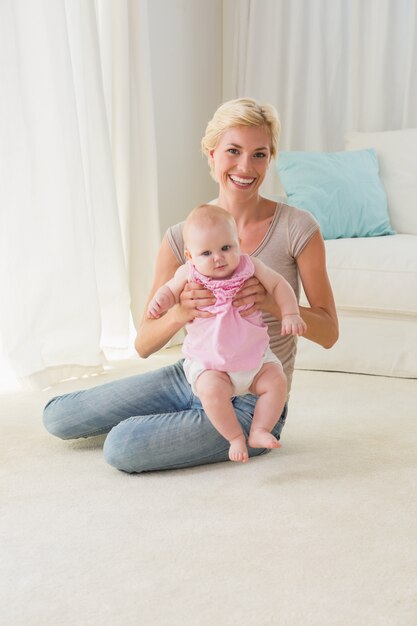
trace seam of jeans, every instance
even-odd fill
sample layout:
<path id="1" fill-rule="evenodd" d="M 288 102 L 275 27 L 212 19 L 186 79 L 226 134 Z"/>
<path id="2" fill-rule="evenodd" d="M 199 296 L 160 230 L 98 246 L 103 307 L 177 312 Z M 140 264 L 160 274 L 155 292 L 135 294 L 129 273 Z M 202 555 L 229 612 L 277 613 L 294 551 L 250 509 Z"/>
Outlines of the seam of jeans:
<path id="1" fill-rule="evenodd" d="M 87 438 L 102 435 L 107 434 L 111 431 L 114 426 L 111 426 L 104 429 L 102 429 L 95 431 L 86 431 L 85 433 L 81 434 L 77 434 L 77 436 L 73 436 L 66 438 L 63 439 L 68 440 L 74 440 L 82 438 Z"/>

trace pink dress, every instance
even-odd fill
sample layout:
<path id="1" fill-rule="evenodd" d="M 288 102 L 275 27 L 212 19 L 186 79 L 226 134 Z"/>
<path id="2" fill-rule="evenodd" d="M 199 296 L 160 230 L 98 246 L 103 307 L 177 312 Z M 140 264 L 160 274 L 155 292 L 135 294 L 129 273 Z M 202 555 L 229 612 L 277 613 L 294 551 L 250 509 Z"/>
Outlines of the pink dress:
<path id="1" fill-rule="evenodd" d="M 201 363 L 205 369 L 234 372 L 250 370 L 259 366 L 269 345 L 269 337 L 267 328 L 263 321 L 261 312 L 257 311 L 244 319 L 239 312 L 248 306 L 234 307 L 232 303 L 232 299 L 242 286 L 244 282 L 254 274 L 254 265 L 249 255 L 241 254 L 239 265 L 231 277 L 219 280 L 207 277 L 199 273 L 189 261 L 189 280 L 199 283 L 213 292 L 217 299 L 215 304 L 202 309 L 214 313 L 216 317 L 206 318 L 196 318 L 186 326 L 187 333 L 183 346 L 183 353 L 189 360 Z"/>

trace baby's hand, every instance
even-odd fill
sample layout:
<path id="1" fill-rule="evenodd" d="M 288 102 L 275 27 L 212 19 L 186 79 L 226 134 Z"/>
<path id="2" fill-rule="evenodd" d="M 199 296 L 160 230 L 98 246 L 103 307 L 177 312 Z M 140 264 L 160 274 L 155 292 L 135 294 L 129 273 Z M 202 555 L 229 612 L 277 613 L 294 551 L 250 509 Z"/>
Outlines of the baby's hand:
<path id="1" fill-rule="evenodd" d="M 148 318 L 155 318 L 153 319 L 159 318 L 164 309 L 161 305 L 157 300 L 158 299 L 153 299 L 149 304 L 147 314 Z"/>
<path id="2" fill-rule="evenodd" d="M 281 335 L 304 335 L 307 329 L 306 324 L 300 316 L 296 314 L 289 315 L 285 315 L 282 319 L 281 324 Z"/>
<path id="3" fill-rule="evenodd" d="M 161 314 L 168 310 L 175 303 L 175 299 L 171 291 L 167 287 L 163 287 L 158 290 L 148 306 L 147 314 L 148 318 L 159 318 Z"/>

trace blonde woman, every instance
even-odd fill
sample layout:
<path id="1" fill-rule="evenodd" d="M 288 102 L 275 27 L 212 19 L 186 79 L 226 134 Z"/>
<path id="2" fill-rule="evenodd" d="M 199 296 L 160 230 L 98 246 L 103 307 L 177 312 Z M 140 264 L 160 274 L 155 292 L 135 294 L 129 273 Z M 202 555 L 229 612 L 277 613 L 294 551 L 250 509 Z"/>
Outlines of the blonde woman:
<path id="1" fill-rule="evenodd" d="M 338 339 L 338 322 L 332 293 L 326 270 L 324 243 L 317 223 L 308 212 L 262 197 L 259 191 L 271 162 L 277 154 L 280 126 L 275 109 L 247 97 L 222 104 L 208 124 L 202 143 L 203 153 L 207 156 L 211 174 L 218 184 L 219 192 L 215 203 L 232 215 L 236 223 L 242 252 L 260 261 L 286 278 L 298 298 L 300 279 L 309 303 L 309 307 L 300 307 L 300 314 L 307 327 L 304 337 L 329 349 Z M 51 433 L 65 439 L 108 433 L 104 447 L 104 456 L 111 465 L 126 472 L 137 472 L 184 467 L 229 460 L 229 443 L 213 426 L 204 411 L 200 401 L 192 392 L 180 360 L 176 364 L 154 371 L 52 399 L 45 408 L 44 424 Z M 159 318 L 149 318 L 145 312 L 139 327 L 135 345 L 140 356 L 147 357 L 162 347 L 183 327 L 197 318 L 207 317 L 211 314 L 203 309 L 214 302 L 213 294 L 198 283 L 188 282 L 179 297 L 179 301 Z M 287 395 L 290 390 L 296 351 L 296 336 L 281 334 L 281 312 L 275 300 L 255 276 L 247 280 L 234 299 L 234 307 L 247 306 L 240 314 L 247 317 L 257 310 L 261 310 L 269 332 L 270 348 L 282 364 L 287 380 Z M 160 287 L 172 278 L 177 270 L 185 261 L 182 223 L 169 228 L 164 237 L 158 256 L 154 280 L 148 303 Z M 250 432 L 257 396 L 250 393 L 233 398 L 233 407 L 240 425 L 247 438 Z M 287 402 L 270 432 L 279 441 L 287 416 Z M 264 454 L 268 449 L 248 446 L 249 457 Z"/>

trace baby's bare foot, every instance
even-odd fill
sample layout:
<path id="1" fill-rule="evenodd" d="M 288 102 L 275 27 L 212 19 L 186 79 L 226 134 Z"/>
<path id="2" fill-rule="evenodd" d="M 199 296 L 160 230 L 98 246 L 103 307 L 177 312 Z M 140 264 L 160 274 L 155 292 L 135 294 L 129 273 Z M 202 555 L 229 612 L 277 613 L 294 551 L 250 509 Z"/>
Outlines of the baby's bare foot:
<path id="1" fill-rule="evenodd" d="M 242 434 L 230 441 L 229 457 L 231 461 L 246 463 L 248 460 L 248 452 L 246 444 L 245 436 Z"/>
<path id="2" fill-rule="evenodd" d="M 270 449 L 277 448 L 281 447 L 281 445 L 274 435 L 265 429 L 260 428 L 256 428 L 251 430 L 248 441 L 249 446 L 253 448 L 265 448 Z"/>

